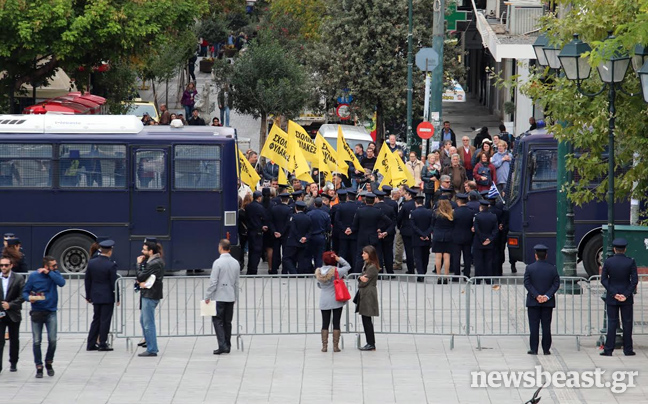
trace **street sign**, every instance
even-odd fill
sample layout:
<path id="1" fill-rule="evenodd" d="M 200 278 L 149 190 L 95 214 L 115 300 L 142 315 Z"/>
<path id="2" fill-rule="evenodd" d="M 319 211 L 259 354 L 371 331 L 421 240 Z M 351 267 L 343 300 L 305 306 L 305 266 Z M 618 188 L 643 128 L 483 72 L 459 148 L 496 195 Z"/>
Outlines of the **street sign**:
<path id="1" fill-rule="evenodd" d="M 418 68 L 423 71 L 432 71 L 438 66 L 439 62 L 439 57 L 437 52 L 432 48 L 421 48 L 417 53 L 415 57 L 415 63 Z"/>
<path id="2" fill-rule="evenodd" d="M 422 139 L 430 139 L 434 134 L 434 127 L 432 123 L 423 121 L 417 127 L 417 135 Z"/>
<path id="3" fill-rule="evenodd" d="M 346 104 L 342 103 L 344 104 L 339 104 L 336 110 L 336 115 L 342 120 L 347 120 L 351 118 L 351 110 L 349 104 Z"/>

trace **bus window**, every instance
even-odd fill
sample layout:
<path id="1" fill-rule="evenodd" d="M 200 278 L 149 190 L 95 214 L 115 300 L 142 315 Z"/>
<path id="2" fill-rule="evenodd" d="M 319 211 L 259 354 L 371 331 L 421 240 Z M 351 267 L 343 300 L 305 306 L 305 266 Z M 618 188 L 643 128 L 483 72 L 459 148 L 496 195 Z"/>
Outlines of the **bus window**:
<path id="1" fill-rule="evenodd" d="M 59 150 L 60 159 L 59 170 L 59 179 L 61 187 L 66 188 L 74 187 L 81 188 L 125 188 L 126 184 L 125 176 L 126 172 L 126 163 L 125 159 L 126 145 L 98 144 L 62 144 Z"/>
<path id="2" fill-rule="evenodd" d="M 532 166 L 531 175 L 531 180 L 530 191 L 556 188 L 557 184 L 557 168 L 558 154 L 556 150 L 536 150 L 532 152 L 531 161 Z"/>
<path id="3" fill-rule="evenodd" d="M 2 144 L 0 147 L 0 187 L 43 188 L 47 188 L 51 187 L 51 177 L 50 173 L 52 154 L 52 146 L 43 144 Z"/>
<path id="4" fill-rule="evenodd" d="M 211 189 L 221 189 L 221 146 L 193 145 L 177 145 L 175 148 L 174 167 L 175 189 L 185 189 L 183 190 L 198 189 L 202 190 Z"/>
<path id="5" fill-rule="evenodd" d="M 162 151 L 144 150 L 140 150 L 136 152 L 137 175 L 136 188 L 139 190 L 165 190 L 166 174 L 165 153 Z"/>
<path id="6" fill-rule="evenodd" d="M 513 167 L 511 172 L 510 187 L 508 199 L 509 203 L 510 203 L 516 200 L 520 194 L 522 182 L 522 164 L 524 159 L 522 154 L 518 154 L 515 158 Z"/>

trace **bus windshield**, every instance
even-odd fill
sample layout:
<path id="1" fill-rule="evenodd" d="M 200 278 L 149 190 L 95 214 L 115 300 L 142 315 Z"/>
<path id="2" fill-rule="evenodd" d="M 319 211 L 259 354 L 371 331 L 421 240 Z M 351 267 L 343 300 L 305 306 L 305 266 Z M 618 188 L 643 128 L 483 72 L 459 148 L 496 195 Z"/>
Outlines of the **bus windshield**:
<path id="1" fill-rule="evenodd" d="M 519 197 L 522 184 L 522 170 L 523 156 L 518 154 L 515 158 L 514 164 L 511 173 L 510 184 L 510 188 L 508 198 L 508 204 L 512 203 Z"/>

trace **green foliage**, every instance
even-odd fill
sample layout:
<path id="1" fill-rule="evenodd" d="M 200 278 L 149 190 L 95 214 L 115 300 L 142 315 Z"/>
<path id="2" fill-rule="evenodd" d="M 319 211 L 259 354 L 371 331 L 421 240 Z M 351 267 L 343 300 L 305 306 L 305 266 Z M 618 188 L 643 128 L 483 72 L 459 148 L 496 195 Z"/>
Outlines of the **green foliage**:
<path id="1" fill-rule="evenodd" d="M 137 73 L 132 64 L 125 61 L 117 60 L 112 63 L 109 70 L 96 76 L 96 81 L 95 85 L 98 93 L 107 99 L 106 105 L 111 114 L 123 114 L 127 112 L 129 104 L 121 102 L 137 96 L 136 83 L 137 85 Z"/>
<path id="2" fill-rule="evenodd" d="M 604 199 L 608 181 L 607 153 L 609 120 L 607 91 L 593 98 L 580 94 L 575 83 L 561 77 L 548 80 L 548 70 L 538 71 L 520 88 L 545 110 L 550 125 L 548 129 L 560 140 L 570 141 L 582 154 L 568 157 L 568 168 L 578 171 L 581 180 L 569 185 L 571 199 L 579 204 L 598 199 Z M 588 56 L 590 65 L 594 66 L 591 77 L 582 83 L 582 90 L 593 93 L 604 87 L 595 68 L 612 50 L 619 46 L 631 54 L 636 43 L 648 44 L 648 0 L 572 0 L 558 2 L 573 6 L 561 19 L 551 16 L 543 19 L 543 27 L 552 43 L 562 46 L 570 40 L 573 33 L 578 33 L 583 41 L 588 42 L 593 50 Z M 648 130 L 648 109 L 641 96 L 632 97 L 617 91 L 616 106 L 615 159 L 615 196 L 622 200 L 632 196 L 645 201 L 648 189 L 648 139 L 645 135 Z M 628 92 L 639 93 L 639 84 L 636 76 L 630 68 L 622 85 Z M 617 36 L 613 41 L 605 41 L 609 29 Z M 638 153 L 637 165 L 633 167 L 633 153 Z M 633 181 L 638 181 L 638 187 L 633 191 Z M 568 122 L 564 127 L 557 122 Z M 600 184 L 592 188 L 591 183 Z"/>
<path id="3" fill-rule="evenodd" d="M 249 47 L 237 59 L 231 83 L 233 88 L 233 102 L 235 108 L 245 114 L 250 114 L 263 120 L 269 113 L 278 116 L 282 115 L 290 118 L 298 115 L 309 94 L 309 87 L 307 81 L 307 75 L 303 66 L 299 64 L 293 55 L 285 51 L 275 39 L 258 38 L 250 43 Z M 262 133 L 266 129 L 261 127 Z"/>
<path id="4" fill-rule="evenodd" d="M 214 13 L 213 15 L 199 22 L 196 27 L 196 33 L 198 37 L 206 39 L 211 44 L 226 40 L 229 32 L 225 19 L 221 15 Z"/>
<path id="5" fill-rule="evenodd" d="M 297 29 L 294 33 L 301 41 L 314 40 L 319 39 L 319 31 L 322 18 L 326 11 L 326 2 L 323 0 L 273 0 L 270 5 L 269 16 L 270 21 L 275 27 L 284 28 L 288 25 L 292 25 Z"/>
<path id="6" fill-rule="evenodd" d="M 207 11 L 207 0 L 139 0 L 135 1 L 109 0 L 84 1 L 78 0 L 42 0 L 38 1 L 6 0 L 0 8 L 0 65 L 7 74 L 0 81 L 0 93 L 7 94 L 19 88 L 21 84 L 33 81 L 41 82 L 51 77 L 57 68 L 62 68 L 79 83 L 86 83 L 88 71 L 104 62 L 120 60 L 138 64 L 153 47 L 165 43 L 193 25 L 195 20 Z"/>

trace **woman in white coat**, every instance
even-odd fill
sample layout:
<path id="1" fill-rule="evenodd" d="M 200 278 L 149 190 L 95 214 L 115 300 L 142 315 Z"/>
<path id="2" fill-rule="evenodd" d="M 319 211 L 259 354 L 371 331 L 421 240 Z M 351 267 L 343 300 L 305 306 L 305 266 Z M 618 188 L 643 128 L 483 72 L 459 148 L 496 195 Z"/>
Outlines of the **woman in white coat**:
<path id="1" fill-rule="evenodd" d="M 334 352 L 340 352 L 339 346 L 340 334 L 340 321 L 343 307 L 347 302 L 340 302 L 336 300 L 334 283 L 336 267 L 340 278 L 345 277 L 351 268 L 348 262 L 342 258 L 337 256 L 334 251 L 326 251 L 323 255 L 323 266 L 316 269 L 315 274 L 318 286 L 321 290 L 320 303 L 320 308 L 322 315 L 322 327 L 321 331 L 322 343 L 322 352 L 327 352 L 329 331 L 329 327 L 332 316 L 333 328 L 333 348 Z"/>

